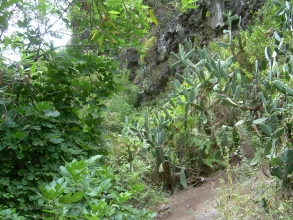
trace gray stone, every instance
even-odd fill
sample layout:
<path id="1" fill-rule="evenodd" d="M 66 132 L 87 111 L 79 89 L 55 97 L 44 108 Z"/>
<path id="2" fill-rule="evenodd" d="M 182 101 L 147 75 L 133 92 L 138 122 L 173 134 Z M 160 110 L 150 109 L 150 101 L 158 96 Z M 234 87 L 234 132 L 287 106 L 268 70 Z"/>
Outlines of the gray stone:
<path id="1" fill-rule="evenodd" d="M 163 204 L 158 211 L 160 213 L 165 211 L 169 209 L 170 209 L 170 204 Z"/>
<path id="2" fill-rule="evenodd" d="M 195 217 L 195 220 L 216 220 L 218 218 L 219 214 L 218 210 L 214 208 L 207 210 L 205 213 L 198 215 Z"/>

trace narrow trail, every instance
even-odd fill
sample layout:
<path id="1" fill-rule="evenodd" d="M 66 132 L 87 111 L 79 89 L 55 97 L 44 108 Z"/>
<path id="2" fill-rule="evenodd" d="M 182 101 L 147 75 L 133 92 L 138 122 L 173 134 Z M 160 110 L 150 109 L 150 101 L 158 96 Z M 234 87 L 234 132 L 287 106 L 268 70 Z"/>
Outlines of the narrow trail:
<path id="1" fill-rule="evenodd" d="M 165 204 L 158 208 L 157 212 L 158 214 L 156 219 L 159 220 L 215 220 L 220 219 L 219 213 L 217 209 L 217 188 L 225 186 L 227 184 L 228 188 L 226 170 L 219 170 L 204 179 L 206 180 L 199 186 L 190 188 L 186 190 L 177 191 L 172 197 L 171 201 L 167 204 Z M 241 163 L 240 158 L 235 158 L 230 162 L 230 166 L 233 167 Z M 251 151 L 246 149 L 246 155 L 251 157 Z M 236 177 L 232 177 L 234 182 Z M 222 179 L 224 182 L 220 183 Z"/>
<path id="2" fill-rule="evenodd" d="M 217 209 L 217 197 L 216 189 L 224 185 L 222 184 L 227 184 L 228 188 L 226 170 L 219 170 L 204 179 L 207 180 L 199 186 L 191 188 L 185 190 L 177 191 L 172 197 L 171 201 L 167 204 L 165 204 L 158 208 L 157 213 L 157 220 L 216 220 L 220 218 L 219 213 Z M 243 153 L 246 158 L 253 158 L 254 153 L 252 146 L 247 145 L 242 148 Z M 231 168 L 241 163 L 241 159 L 239 157 L 231 158 L 230 164 Z M 236 181 L 234 174 L 233 176 L 233 181 Z M 224 179 L 224 183 L 219 182 Z"/>
<path id="3" fill-rule="evenodd" d="M 218 216 L 218 212 L 216 208 L 216 188 L 220 186 L 220 179 L 225 179 L 226 175 L 224 170 L 220 170 L 205 178 L 206 181 L 199 186 L 176 192 L 172 197 L 172 199 L 169 204 L 165 204 L 160 207 L 158 211 L 157 219 L 160 220 L 216 220 Z"/>

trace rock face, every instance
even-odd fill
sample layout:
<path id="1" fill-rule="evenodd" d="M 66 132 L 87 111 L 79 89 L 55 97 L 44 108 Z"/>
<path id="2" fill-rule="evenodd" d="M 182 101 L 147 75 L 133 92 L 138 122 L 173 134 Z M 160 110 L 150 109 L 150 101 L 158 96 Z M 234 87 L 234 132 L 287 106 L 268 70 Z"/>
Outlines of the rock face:
<path id="1" fill-rule="evenodd" d="M 220 0 L 215 0 L 212 5 L 209 1 L 209 10 L 211 15 L 210 24 L 210 25 L 212 29 L 216 29 L 218 27 L 223 27 L 225 25 L 223 17 L 223 15 L 222 15 L 225 10 L 224 7 L 224 1 Z"/>
<path id="2" fill-rule="evenodd" d="M 234 14 L 241 16 L 241 25 L 244 29 L 251 19 L 254 12 L 258 11 L 262 6 L 266 0 L 198 0 L 198 8 L 194 10 L 189 10 L 184 13 L 173 13 L 170 20 L 164 23 L 165 17 L 168 9 L 158 8 L 155 12 L 160 25 L 159 29 L 154 26 L 155 31 L 154 36 L 158 39 L 156 44 L 146 52 L 147 54 L 151 54 L 143 65 L 139 61 L 139 54 L 133 49 L 127 50 L 126 59 L 127 67 L 131 72 L 130 79 L 134 82 L 139 72 L 143 67 L 144 71 L 144 77 L 147 77 L 148 81 L 148 85 L 144 87 L 139 95 L 137 106 L 138 106 L 144 101 L 148 101 L 153 99 L 162 91 L 163 91 L 168 81 L 174 74 L 169 68 L 169 67 L 172 62 L 169 55 L 171 51 L 177 53 L 178 49 L 179 43 L 183 43 L 185 39 L 190 39 L 196 42 L 198 47 L 202 47 L 208 45 L 210 40 L 222 34 L 224 29 L 228 27 L 223 13 L 230 11 Z M 136 82 L 139 86 L 144 82 Z M 238 23 L 236 20 L 234 26 L 236 27 Z"/>

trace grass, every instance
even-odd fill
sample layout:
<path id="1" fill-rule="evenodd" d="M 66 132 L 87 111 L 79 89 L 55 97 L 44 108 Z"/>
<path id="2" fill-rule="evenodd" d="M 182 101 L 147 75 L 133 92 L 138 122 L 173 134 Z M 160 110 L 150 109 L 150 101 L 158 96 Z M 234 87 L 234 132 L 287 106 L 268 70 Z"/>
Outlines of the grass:
<path id="1" fill-rule="evenodd" d="M 265 175 L 262 168 L 258 168 L 252 167 L 248 164 L 248 160 L 243 160 L 242 165 L 233 167 L 228 172 L 228 176 L 234 175 L 233 182 L 229 182 L 229 187 L 227 188 L 223 180 L 221 186 L 218 190 L 218 208 L 221 218 L 227 220 L 237 219 L 241 220 L 254 219 L 265 219 L 267 220 L 284 219 L 288 220 L 293 218 L 293 198 L 289 196 L 288 192 L 281 189 L 279 183 L 276 178 L 268 175 L 269 171 L 267 171 Z"/>

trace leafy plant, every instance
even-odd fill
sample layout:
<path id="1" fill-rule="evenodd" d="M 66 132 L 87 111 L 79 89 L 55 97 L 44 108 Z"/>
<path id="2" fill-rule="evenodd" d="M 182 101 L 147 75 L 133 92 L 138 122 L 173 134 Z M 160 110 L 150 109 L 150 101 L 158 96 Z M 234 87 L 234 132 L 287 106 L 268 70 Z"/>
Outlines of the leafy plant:
<path id="1" fill-rule="evenodd" d="M 143 190 L 143 185 L 129 185 L 127 190 L 121 184 L 121 178 L 114 174 L 115 170 L 109 167 L 102 166 L 100 161 L 101 155 L 97 155 L 85 160 L 75 160 L 60 167 L 60 178 L 56 177 L 50 184 L 39 186 L 41 192 L 39 200 L 39 205 L 44 206 L 45 216 L 46 219 L 50 218 L 87 219 L 151 219 L 155 217 L 155 213 L 152 213 L 144 209 L 138 210 L 125 203 L 136 196 L 134 195 Z"/>
<path id="2" fill-rule="evenodd" d="M 17 214 L 15 209 L 2 209 L 0 206 L 0 217 L 4 219 L 20 220 L 24 220 L 26 218 Z"/>
<path id="3" fill-rule="evenodd" d="M 216 54 L 209 58 L 205 49 L 198 49 L 197 53 L 192 47 L 190 42 L 186 42 L 185 47 L 180 44 L 179 55 L 172 54 L 177 60 L 172 67 L 184 66 L 185 71 L 183 75 L 175 74 L 179 79 L 198 90 L 201 89 L 203 94 L 214 93 L 215 101 L 231 107 L 230 112 L 230 122 L 235 112 L 245 118 L 237 122 L 231 130 L 233 143 L 229 147 L 230 152 L 237 148 L 239 141 L 239 135 L 236 128 L 241 124 L 246 123 L 249 129 L 254 129 L 265 142 L 265 147 L 258 149 L 261 153 L 257 153 L 253 163 L 255 164 L 262 158 L 258 155 L 266 155 L 274 161 L 280 161 L 277 152 L 277 144 L 282 143 L 281 134 L 287 134 L 291 142 L 291 121 L 287 112 L 291 107 L 291 100 L 292 92 L 288 83 L 291 81 L 287 71 L 289 66 L 290 58 L 287 58 L 284 65 L 285 81 L 281 81 L 277 60 L 278 52 L 278 47 L 285 51 L 284 43 L 284 39 L 275 31 L 272 37 L 278 42 L 274 50 L 270 47 L 266 47 L 265 52 L 266 61 L 261 61 L 261 69 L 266 70 L 266 75 L 260 72 L 259 62 L 255 61 L 255 71 L 252 72 L 252 78 L 247 75 L 242 73 L 239 69 L 234 69 L 232 64 L 238 60 L 238 56 L 244 52 L 245 41 L 239 33 L 235 35 L 239 43 L 234 42 L 232 36 L 232 21 L 238 19 L 238 16 L 232 16 L 230 13 L 226 15 L 228 19 L 228 30 L 223 32 L 229 34 L 229 43 L 219 43 L 220 46 L 225 48 L 229 47 L 232 56 L 225 60 L 222 60 L 220 55 Z M 174 89 L 179 93 L 183 94 L 185 98 L 188 102 L 185 103 L 186 115 L 192 105 L 195 109 L 203 112 L 205 116 L 209 114 L 203 109 L 209 109 L 209 106 L 199 106 L 193 103 L 195 99 L 191 98 L 196 94 L 193 89 L 184 88 L 180 91 L 180 83 L 178 80 L 172 83 Z M 220 144 L 224 149 L 228 144 L 227 128 L 220 133 Z M 284 169 L 288 171 L 279 171 L 274 174 L 280 177 L 282 173 L 290 174 L 291 170 L 289 171 L 287 167 L 283 167 L 282 162 L 276 162 L 277 167 L 273 169 Z M 177 104 L 183 101 L 177 93 L 169 95 L 169 98 L 176 98 Z M 208 122 L 207 117 L 204 117 L 203 121 Z M 286 184 L 287 179 L 282 177 Z M 289 4 L 285 7 L 289 10 Z M 186 47 L 188 51 L 184 52 Z"/>
<path id="4" fill-rule="evenodd" d="M 197 8 L 196 4 L 197 0 L 186 0 L 178 1 L 180 0 L 175 0 L 168 4 L 171 4 L 174 8 L 183 12 L 185 12 L 189 9 L 195 9 Z"/>
<path id="5" fill-rule="evenodd" d="M 107 139 L 109 148 L 111 153 L 107 157 L 106 164 L 110 166 L 119 167 L 115 172 L 118 176 L 124 177 L 120 184 L 127 188 L 128 185 L 143 184 L 146 190 L 136 194 L 135 198 L 129 200 L 129 204 L 132 204 L 135 208 L 139 209 L 143 207 L 147 207 L 157 206 L 158 203 L 164 203 L 164 194 L 161 188 L 154 187 L 152 179 L 152 170 L 149 168 L 152 168 L 154 161 L 153 156 L 149 154 L 145 156 L 142 156 L 141 151 L 142 142 L 140 138 L 133 136 L 123 136 L 112 131 Z"/>
<path id="6" fill-rule="evenodd" d="M 12 0 L 0 2 L 1 15 L 0 20 L 1 29 L 0 36 L 1 40 L 0 71 L 0 118 L 0 131 L 2 139 L 0 141 L 1 160 L 0 171 L 2 184 L 0 188 L 0 201 L 1 209 L 17 213 L 21 216 L 28 216 L 34 219 L 38 219 L 42 217 L 39 200 L 36 194 L 36 182 L 41 183 L 46 182 L 54 176 L 64 161 L 81 160 L 97 154 L 105 155 L 109 153 L 103 142 L 102 135 L 105 129 L 103 123 L 104 100 L 110 98 L 115 89 L 114 76 L 117 72 L 118 64 L 105 55 L 100 55 L 101 51 L 111 50 L 116 54 L 120 46 L 125 46 L 133 43 L 136 48 L 138 40 L 130 36 L 140 36 L 145 33 L 149 22 L 153 22 L 154 18 L 147 18 L 151 13 L 148 8 L 142 5 L 142 1 L 121 1 L 117 4 L 112 1 L 78 1 L 67 4 L 60 4 L 50 1 L 23 1 L 19 2 Z M 51 184 L 52 191 L 48 191 L 48 199 L 55 199 L 63 193 L 59 189 L 64 182 L 60 180 Z M 62 37 L 62 31 L 70 34 L 71 30 L 73 35 L 69 43 L 64 42 L 62 48 L 54 46 L 52 39 Z M 67 195 L 62 198 L 75 201 L 82 193 Z M 19 55 L 19 61 L 14 60 L 10 57 L 6 56 L 7 52 L 13 52 Z M 11 24 L 18 28 L 13 33 L 3 32 Z M 61 23 L 64 30 L 56 30 L 56 26 Z M 50 195 L 56 188 L 58 194 Z M 100 50 L 96 50 L 97 43 Z"/>
<path id="7" fill-rule="evenodd" d="M 160 180 L 164 182 L 167 189 L 173 189 L 173 183 L 171 171 L 171 165 L 167 155 L 164 149 L 164 143 L 166 140 L 166 128 L 169 122 L 167 115 L 163 116 L 158 114 L 160 113 L 156 112 L 155 116 L 152 120 L 149 116 L 148 109 L 144 114 L 144 122 L 141 126 L 136 120 L 132 125 L 128 126 L 128 118 L 126 118 L 125 128 L 123 131 L 123 135 L 136 135 L 143 140 L 142 155 L 145 156 L 150 149 L 156 160 L 155 164 L 154 173 L 154 181 L 156 181 L 158 175 Z M 150 122 L 153 121 L 153 123 Z"/>
<path id="8" fill-rule="evenodd" d="M 135 114 L 138 110 L 134 107 L 137 102 L 138 90 L 137 86 L 132 84 L 131 83 L 128 78 L 129 75 L 126 73 L 122 73 L 114 78 L 116 84 L 115 88 L 116 88 L 115 94 L 111 98 L 110 100 L 105 100 L 104 102 L 107 107 L 104 114 L 106 119 L 104 123 L 109 126 L 113 130 L 117 130 L 122 131 L 124 121 L 126 116 L 130 118 L 135 118 Z"/>
<path id="9" fill-rule="evenodd" d="M 292 178 L 293 168 L 292 164 L 293 160 L 293 151 L 290 146 L 286 146 L 282 151 L 280 155 L 280 156 L 271 159 L 271 170 L 272 174 L 279 178 L 279 179 L 283 181 L 284 188 L 285 187 L 292 187 Z"/>
<path id="10" fill-rule="evenodd" d="M 222 182 L 221 186 L 217 189 L 217 193 L 219 200 L 218 206 L 217 207 L 219 211 L 219 215 L 226 219 L 232 220 L 236 218 L 245 218 L 266 219 L 270 220 L 277 219 L 284 219 L 288 220 L 292 218 L 292 198 L 284 197 L 279 187 L 276 187 L 276 184 L 274 180 L 265 176 L 261 171 L 257 174 L 250 178 L 249 177 L 243 178 L 245 177 L 238 172 L 246 171 L 247 167 L 241 167 L 241 164 L 239 167 L 240 170 L 232 170 L 234 174 L 240 174 L 242 178 L 233 182 L 233 190 L 231 195 L 230 188 L 227 187 L 226 183 Z M 244 166 L 249 166 L 249 164 L 244 164 Z"/>

